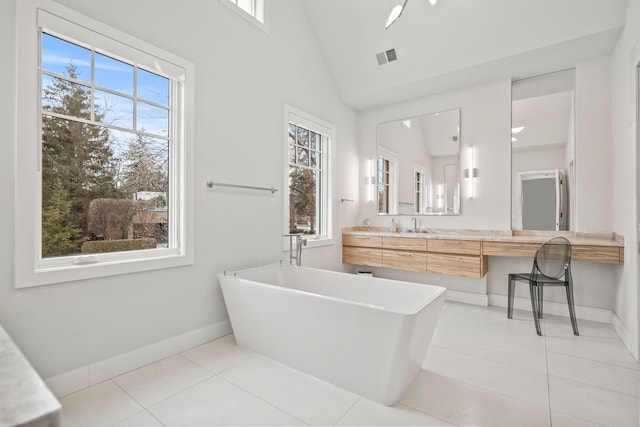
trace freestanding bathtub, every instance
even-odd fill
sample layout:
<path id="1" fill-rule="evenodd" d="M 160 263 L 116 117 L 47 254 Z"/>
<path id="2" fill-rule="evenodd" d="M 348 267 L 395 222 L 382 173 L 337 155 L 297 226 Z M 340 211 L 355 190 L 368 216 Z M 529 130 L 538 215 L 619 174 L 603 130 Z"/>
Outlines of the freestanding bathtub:
<path id="1" fill-rule="evenodd" d="M 421 370 L 444 299 L 446 289 L 441 287 L 382 279 L 294 266 L 273 265 L 218 274 L 234 334 L 238 344 L 279 362 L 375 401 L 388 405 L 396 403 Z"/>

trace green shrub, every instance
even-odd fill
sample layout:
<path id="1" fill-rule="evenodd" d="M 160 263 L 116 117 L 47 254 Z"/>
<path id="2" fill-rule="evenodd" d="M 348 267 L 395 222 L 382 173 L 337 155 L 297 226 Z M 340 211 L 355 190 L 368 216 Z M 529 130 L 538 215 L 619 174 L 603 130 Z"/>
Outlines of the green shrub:
<path id="1" fill-rule="evenodd" d="M 153 249 L 156 247 L 156 240 L 152 238 L 143 238 L 139 239 L 104 240 L 88 241 L 83 243 L 80 251 L 84 254 L 86 254 L 117 252 L 134 250 Z"/>

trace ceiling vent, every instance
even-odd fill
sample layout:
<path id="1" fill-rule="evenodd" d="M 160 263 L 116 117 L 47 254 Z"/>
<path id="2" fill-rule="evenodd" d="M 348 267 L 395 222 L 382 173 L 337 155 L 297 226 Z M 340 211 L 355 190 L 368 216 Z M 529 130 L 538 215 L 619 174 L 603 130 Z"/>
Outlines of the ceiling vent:
<path id="1" fill-rule="evenodd" d="M 386 51 L 376 54 L 376 58 L 377 60 L 378 66 L 382 66 L 397 60 L 397 57 L 395 49 L 391 49 Z"/>

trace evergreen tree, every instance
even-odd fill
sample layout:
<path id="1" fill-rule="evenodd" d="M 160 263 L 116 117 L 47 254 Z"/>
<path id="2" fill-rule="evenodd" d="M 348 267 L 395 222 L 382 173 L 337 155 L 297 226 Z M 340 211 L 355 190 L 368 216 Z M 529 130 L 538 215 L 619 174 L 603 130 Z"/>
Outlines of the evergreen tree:
<path id="1" fill-rule="evenodd" d="M 42 216 L 42 256 L 46 257 L 59 256 L 71 253 L 77 253 L 79 250 L 78 244 L 74 241 L 78 236 L 81 230 L 75 226 L 70 220 L 72 203 L 68 200 L 68 195 L 62 184 L 57 180 L 51 187 L 51 195 L 48 205 L 43 209 Z"/>
<path id="2" fill-rule="evenodd" d="M 87 213 L 91 199 L 106 197 L 122 197 L 125 195 L 118 188 L 115 176 L 115 159 L 111 145 L 109 129 L 74 120 L 69 120 L 48 115 L 48 112 L 60 114 L 74 118 L 101 122 L 104 118 L 104 113 L 95 108 L 93 119 L 91 113 L 91 99 L 90 88 L 66 79 L 54 78 L 53 83 L 43 88 L 42 99 L 43 116 L 42 121 L 42 195 L 43 209 L 50 205 L 55 192 L 55 186 L 59 183 L 64 189 L 71 204 L 69 216 L 75 227 L 87 233 Z M 78 79 L 77 67 L 71 64 L 66 67 L 66 73 L 70 79 Z M 43 226 L 43 240 L 48 237 Z"/>

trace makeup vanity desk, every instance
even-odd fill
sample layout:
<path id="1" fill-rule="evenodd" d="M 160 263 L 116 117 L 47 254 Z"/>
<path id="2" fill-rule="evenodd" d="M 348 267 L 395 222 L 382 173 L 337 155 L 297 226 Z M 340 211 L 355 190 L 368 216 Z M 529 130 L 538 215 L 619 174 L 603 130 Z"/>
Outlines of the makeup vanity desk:
<path id="1" fill-rule="evenodd" d="M 385 227 L 347 227 L 342 229 L 342 262 L 355 265 L 398 269 L 475 278 L 481 278 L 488 272 L 488 256 L 533 257 L 539 246 L 552 237 L 561 236 L 567 237 L 572 244 L 572 260 L 577 261 L 616 264 L 624 264 L 624 244 L 622 236 L 599 234 L 570 232 L 502 231 L 433 229 L 410 232 L 405 230 L 400 232 L 391 232 Z"/>

